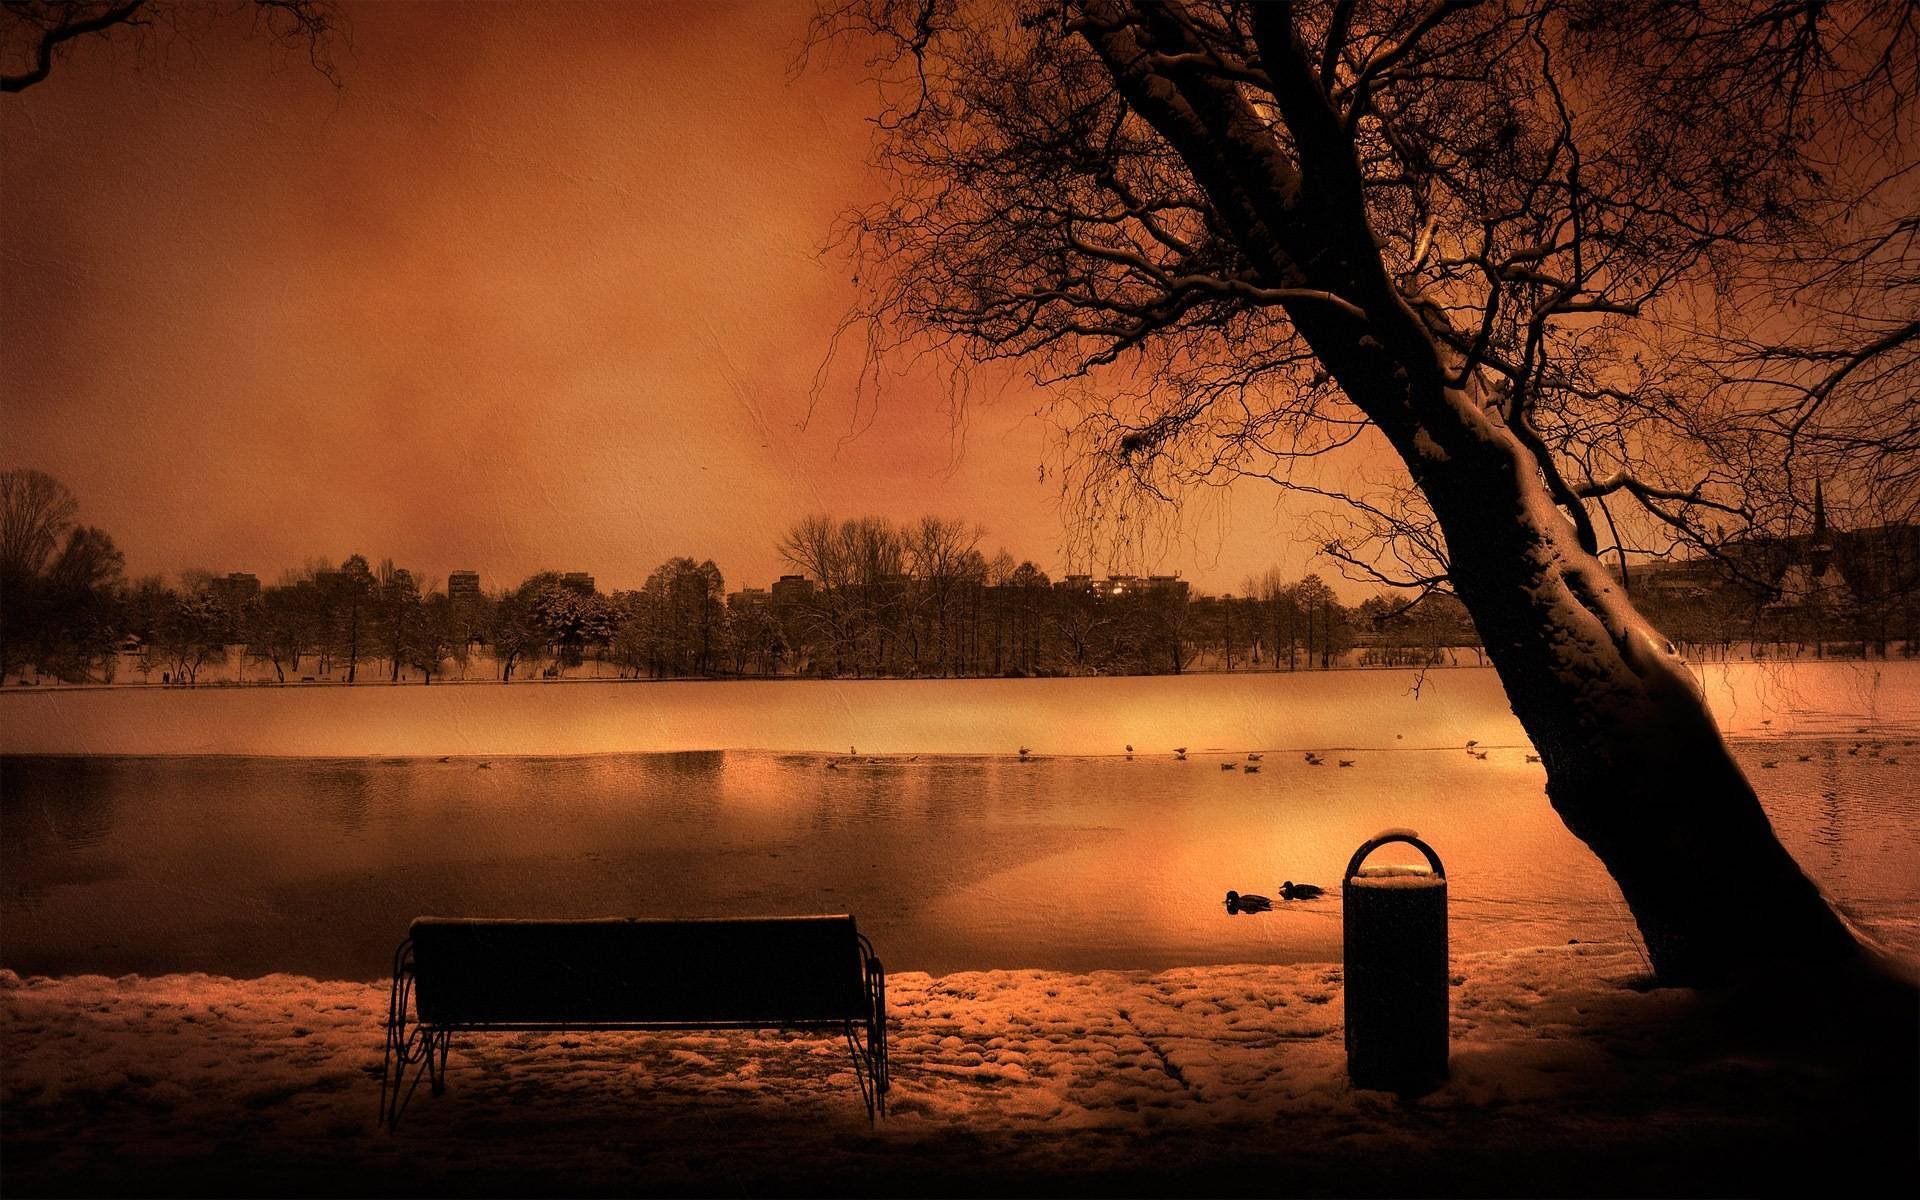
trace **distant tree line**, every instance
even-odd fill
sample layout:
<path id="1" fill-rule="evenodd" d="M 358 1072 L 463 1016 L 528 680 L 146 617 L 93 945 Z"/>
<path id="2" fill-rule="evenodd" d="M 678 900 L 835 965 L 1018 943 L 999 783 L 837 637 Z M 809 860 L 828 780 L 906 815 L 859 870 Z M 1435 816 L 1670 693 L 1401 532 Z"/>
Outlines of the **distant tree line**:
<path id="1" fill-rule="evenodd" d="M 313 560 L 268 585 L 198 569 L 129 581 L 111 536 L 76 520 L 79 503 L 56 479 L 31 469 L 0 472 L 0 679 L 31 673 L 70 682 L 111 682 L 129 660 L 145 679 L 192 686 L 210 664 L 238 681 L 430 682 L 478 670 L 502 681 L 564 675 L 588 663 L 627 679 L 745 676 L 921 677 L 1175 674 L 1190 670 L 1310 670 L 1346 666 L 1420 666 L 1483 659 L 1479 639 L 1462 606 L 1448 594 L 1381 594 L 1349 607 L 1317 574 L 1291 581 L 1275 569 L 1247 580 L 1239 595 L 1195 595 L 1176 577 L 1052 577 L 1004 550 L 984 553 L 982 528 L 939 516 L 901 525 L 880 517 L 798 519 L 779 537 L 778 551 L 794 572 L 769 587 L 728 592 L 716 563 L 678 556 L 658 566 L 639 589 L 602 593 L 587 577 L 542 570 L 510 588 L 452 594 L 389 560 Z M 1693 603 L 1666 605 L 1675 636 L 1710 649 L 1754 630 L 1764 598 L 1727 588 L 1701 590 Z M 1843 649 L 1852 627 L 1838 615 L 1811 631 L 1814 646 Z M 1860 615 L 1882 633 L 1885 614 L 1863 608 Z"/>

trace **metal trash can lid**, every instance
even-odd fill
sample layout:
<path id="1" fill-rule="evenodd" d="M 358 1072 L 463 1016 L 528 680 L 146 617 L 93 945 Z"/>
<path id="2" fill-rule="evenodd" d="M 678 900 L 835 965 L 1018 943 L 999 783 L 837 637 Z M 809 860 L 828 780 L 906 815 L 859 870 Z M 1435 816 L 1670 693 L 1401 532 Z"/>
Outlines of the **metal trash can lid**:
<path id="1" fill-rule="evenodd" d="M 1380 832 L 1359 847 L 1351 858 L 1343 875 L 1343 882 L 1348 885 L 1365 887 L 1408 888 L 1434 886 L 1445 883 L 1446 873 L 1438 854 L 1411 829 L 1394 828 Z M 1431 867 L 1430 872 L 1416 867 L 1382 867 L 1362 869 L 1362 863 L 1375 850 L 1385 845 L 1396 843 L 1410 844 L 1422 852 Z"/>

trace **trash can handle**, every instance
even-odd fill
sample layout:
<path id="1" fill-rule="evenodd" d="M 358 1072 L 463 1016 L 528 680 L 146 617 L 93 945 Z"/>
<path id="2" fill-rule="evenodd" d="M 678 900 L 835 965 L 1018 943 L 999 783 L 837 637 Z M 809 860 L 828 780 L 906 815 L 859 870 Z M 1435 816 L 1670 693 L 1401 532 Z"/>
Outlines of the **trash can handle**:
<path id="1" fill-rule="evenodd" d="M 1361 845 L 1350 859 L 1343 877 L 1343 881 L 1354 878 L 1365 859 L 1378 848 L 1390 843 L 1403 843 L 1410 844 L 1423 853 L 1435 874 L 1441 878 L 1445 878 L 1445 870 L 1437 853 L 1412 830 L 1395 830 L 1382 831 Z"/>

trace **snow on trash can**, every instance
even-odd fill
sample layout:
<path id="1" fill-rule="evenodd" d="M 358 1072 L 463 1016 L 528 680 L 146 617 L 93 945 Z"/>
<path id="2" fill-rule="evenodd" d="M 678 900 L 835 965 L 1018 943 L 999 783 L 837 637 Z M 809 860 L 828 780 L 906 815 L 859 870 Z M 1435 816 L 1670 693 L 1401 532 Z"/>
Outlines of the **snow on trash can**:
<path id="1" fill-rule="evenodd" d="M 1357 848 L 1342 877 L 1346 1040 L 1349 1077 L 1354 1086 L 1416 1094 L 1432 1089 L 1446 1077 L 1449 1051 L 1449 979 L 1446 875 L 1439 856 L 1411 830 L 1385 830 Z M 1429 866 L 1363 866 L 1364 860 L 1381 846 L 1406 842 L 1424 854 Z"/>

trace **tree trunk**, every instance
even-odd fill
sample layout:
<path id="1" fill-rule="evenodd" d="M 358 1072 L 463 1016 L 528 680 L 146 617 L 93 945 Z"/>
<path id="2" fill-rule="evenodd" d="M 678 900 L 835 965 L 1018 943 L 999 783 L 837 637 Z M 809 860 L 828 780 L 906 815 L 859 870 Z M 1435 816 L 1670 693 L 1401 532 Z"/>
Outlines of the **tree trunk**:
<path id="1" fill-rule="evenodd" d="M 1656 973 L 1667 983 L 1712 984 L 1776 973 L 1780 968 L 1823 969 L 1862 961 L 1855 934 L 1777 840 L 1752 788 L 1728 751 L 1694 678 L 1669 642 L 1635 610 L 1599 561 L 1580 547 L 1571 525 L 1555 509 L 1525 453 L 1508 438 L 1496 436 L 1469 455 L 1452 446 L 1444 462 L 1425 461 L 1416 474 L 1445 531 L 1455 588 L 1472 615 L 1512 705 L 1547 766 L 1549 799 L 1569 829 L 1595 852 L 1618 884 L 1645 937 Z"/>

